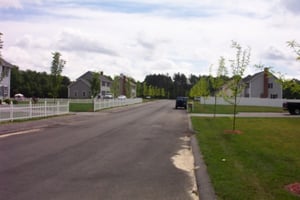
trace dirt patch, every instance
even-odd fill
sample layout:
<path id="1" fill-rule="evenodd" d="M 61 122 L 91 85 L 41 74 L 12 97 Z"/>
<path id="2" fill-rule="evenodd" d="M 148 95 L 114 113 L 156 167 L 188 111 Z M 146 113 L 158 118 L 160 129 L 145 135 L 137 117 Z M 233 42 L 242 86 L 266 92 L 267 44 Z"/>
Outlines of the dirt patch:
<path id="1" fill-rule="evenodd" d="M 224 130 L 224 133 L 227 134 L 242 134 L 243 132 L 239 130 Z"/>
<path id="2" fill-rule="evenodd" d="M 298 195 L 296 196 L 300 196 L 300 182 L 295 182 L 297 183 L 293 183 L 285 186 L 285 189 L 292 193 L 293 194 Z"/>

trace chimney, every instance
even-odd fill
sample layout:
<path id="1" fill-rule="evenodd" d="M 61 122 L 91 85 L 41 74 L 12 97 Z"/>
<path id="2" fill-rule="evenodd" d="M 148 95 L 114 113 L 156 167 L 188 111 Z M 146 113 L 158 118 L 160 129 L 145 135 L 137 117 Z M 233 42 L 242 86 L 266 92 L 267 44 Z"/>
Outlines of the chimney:
<path id="1" fill-rule="evenodd" d="M 268 69 L 269 70 L 268 68 L 264 68 L 263 83 L 264 92 L 263 93 L 263 98 L 268 98 L 268 79 L 269 73 Z"/>

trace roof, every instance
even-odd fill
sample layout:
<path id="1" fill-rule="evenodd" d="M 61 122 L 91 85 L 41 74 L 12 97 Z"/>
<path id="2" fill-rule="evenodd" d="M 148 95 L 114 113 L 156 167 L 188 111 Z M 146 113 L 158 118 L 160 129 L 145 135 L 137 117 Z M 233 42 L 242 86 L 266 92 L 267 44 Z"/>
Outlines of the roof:
<path id="1" fill-rule="evenodd" d="M 247 83 L 253 80 L 262 75 L 264 75 L 264 74 L 266 71 L 262 71 L 260 72 L 259 72 L 253 75 L 248 75 L 247 77 L 243 78 L 243 82 Z M 267 71 L 267 73 L 268 73 L 268 77 L 273 77 L 277 79 L 278 78 L 271 73 L 272 72 Z"/>
<path id="2" fill-rule="evenodd" d="M 13 68 L 13 65 L 2 58 L 0 58 L 0 63 L 1 65 L 6 67 Z"/>

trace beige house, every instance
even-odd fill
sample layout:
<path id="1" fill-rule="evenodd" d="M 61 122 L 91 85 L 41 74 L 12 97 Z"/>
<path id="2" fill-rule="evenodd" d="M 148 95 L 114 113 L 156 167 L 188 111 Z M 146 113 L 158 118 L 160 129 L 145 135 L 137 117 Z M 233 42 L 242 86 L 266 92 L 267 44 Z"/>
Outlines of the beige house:
<path id="1" fill-rule="evenodd" d="M 91 98 L 91 85 L 90 83 L 93 77 L 93 72 L 89 71 L 88 71 L 77 79 L 77 80 L 71 83 L 68 87 L 68 98 L 86 99 Z M 100 81 L 100 86 L 99 97 L 102 96 L 102 97 L 107 94 L 111 92 L 111 89 L 112 81 L 108 78 L 103 75 L 103 72 L 101 72 L 99 77 Z"/>

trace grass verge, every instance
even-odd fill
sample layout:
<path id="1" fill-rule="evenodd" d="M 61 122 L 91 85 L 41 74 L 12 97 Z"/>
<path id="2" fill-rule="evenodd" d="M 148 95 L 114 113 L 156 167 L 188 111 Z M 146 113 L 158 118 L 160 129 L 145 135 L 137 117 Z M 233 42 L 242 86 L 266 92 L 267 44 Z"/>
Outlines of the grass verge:
<path id="1" fill-rule="evenodd" d="M 70 112 L 93 112 L 94 107 L 92 106 L 94 106 L 93 103 L 70 103 L 70 107 L 69 108 Z"/>
<path id="2" fill-rule="evenodd" d="M 279 107 L 271 107 L 253 106 L 242 106 L 238 105 L 237 108 L 237 112 L 283 112 L 283 109 Z M 214 113 L 214 105 L 203 104 L 197 103 L 199 102 L 194 102 L 194 109 L 192 113 Z M 221 114 L 232 114 L 233 112 L 233 105 L 217 105 L 216 108 L 216 113 Z"/>
<path id="3" fill-rule="evenodd" d="M 284 187 L 291 183 L 300 182 L 300 132 L 299 128 L 300 118 L 289 118 L 285 119 L 281 118 L 237 118 L 238 129 L 242 131 L 242 134 L 225 134 L 224 131 L 231 128 L 231 118 L 208 118 L 192 117 L 192 122 L 194 129 L 197 133 L 197 138 L 215 190 L 219 199 L 228 199 L 232 200 L 249 199 L 267 199 L 282 200 L 298 199 L 300 198 L 289 193 Z"/>

